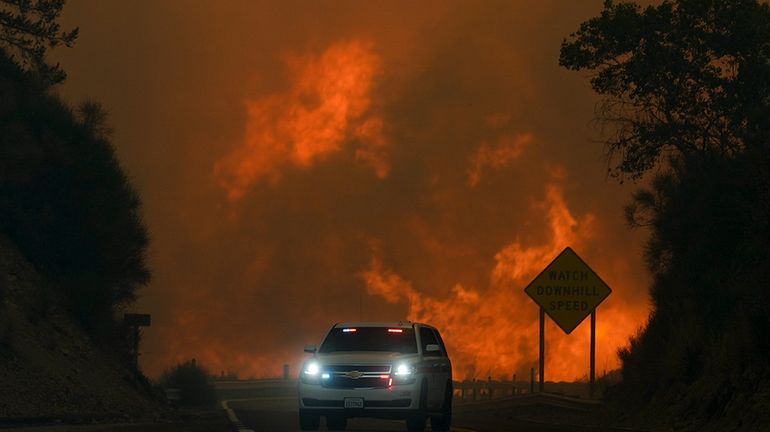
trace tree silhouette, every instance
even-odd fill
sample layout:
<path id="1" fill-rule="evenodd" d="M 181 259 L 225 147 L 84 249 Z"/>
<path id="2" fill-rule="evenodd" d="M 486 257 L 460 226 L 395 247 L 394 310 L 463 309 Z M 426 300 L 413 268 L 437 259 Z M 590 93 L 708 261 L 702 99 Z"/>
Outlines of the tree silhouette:
<path id="1" fill-rule="evenodd" d="M 49 84 L 59 83 L 65 79 L 66 75 L 59 65 L 48 65 L 45 61 L 45 54 L 48 49 L 59 45 L 72 46 L 78 35 L 78 28 L 68 31 L 62 31 L 57 21 L 65 4 L 65 0 L 0 0 L 0 44 L 13 59 L 27 70 L 38 73 L 45 82 Z"/>
<path id="2" fill-rule="evenodd" d="M 605 96 L 597 107 L 597 120 L 610 124 L 614 133 L 606 141 L 608 153 L 612 162 L 611 174 L 618 177 L 638 178 L 659 162 L 662 155 L 676 155 L 688 158 L 707 153 L 729 156 L 753 147 L 767 148 L 770 109 L 770 7 L 755 0 L 695 0 L 665 1 L 658 6 L 644 9 L 633 3 L 618 3 L 608 0 L 599 16 L 584 22 L 576 33 L 562 43 L 559 64 L 571 70 L 587 70 L 592 72 L 591 85 L 596 92 Z"/>
<path id="3" fill-rule="evenodd" d="M 136 290 L 149 281 L 150 273 L 146 263 L 146 251 L 149 240 L 141 215 L 141 199 L 120 165 L 111 142 L 104 110 L 96 103 L 88 102 L 73 110 L 39 81 L 40 77 L 26 72 L 0 50 L 0 192 L 0 231 L 15 243 L 30 262 L 52 281 L 74 318 L 95 336 L 111 337 L 116 312 L 136 299 Z"/>

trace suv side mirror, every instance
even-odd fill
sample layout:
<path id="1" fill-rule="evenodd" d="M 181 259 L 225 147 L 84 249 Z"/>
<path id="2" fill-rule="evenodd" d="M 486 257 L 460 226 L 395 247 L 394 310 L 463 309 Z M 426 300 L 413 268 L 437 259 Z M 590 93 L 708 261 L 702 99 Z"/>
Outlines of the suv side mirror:
<path id="1" fill-rule="evenodd" d="M 440 356 L 440 348 L 438 344 L 427 344 L 426 346 L 425 353 L 428 354 L 439 354 Z"/>
<path id="2" fill-rule="evenodd" d="M 304 346 L 304 352 L 314 354 L 317 350 L 316 346 L 312 344 L 309 344 Z"/>

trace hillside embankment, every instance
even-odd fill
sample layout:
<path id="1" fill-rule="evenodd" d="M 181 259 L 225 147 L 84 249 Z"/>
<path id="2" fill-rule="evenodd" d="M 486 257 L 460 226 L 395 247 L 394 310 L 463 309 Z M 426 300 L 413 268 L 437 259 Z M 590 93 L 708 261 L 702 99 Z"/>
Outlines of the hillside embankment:
<path id="1" fill-rule="evenodd" d="M 61 307 L 50 284 L 19 252 L 6 238 L 0 236 L 0 424 L 26 424 L 59 421 L 69 422 L 114 421 L 124 422 L 173 420 L 177 414 L 164 404 L 158 393 L 144 379 L 121 365 L 112 354 L 95 347 L 89 338 L 69 317 Z"/>

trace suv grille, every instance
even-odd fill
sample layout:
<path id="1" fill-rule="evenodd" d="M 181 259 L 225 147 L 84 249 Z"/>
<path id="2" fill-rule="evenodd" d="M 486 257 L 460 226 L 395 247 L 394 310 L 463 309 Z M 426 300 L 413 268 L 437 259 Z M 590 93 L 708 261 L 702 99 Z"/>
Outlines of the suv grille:
<path id="1" fill-rule="evenodd" d="M 326 372 L 330 374 L 330 378 L 322 380 L 322 386 L 329 388 L 344 388 L 348 389 L 355 388 L 388 388 L 390 380 L 391 365 L 329 365 L 324 368 Z"/>
<path id="2" fill-rule="evenodd" d="M 391 367 L 390 365 L 328 365 L 324 368 L 330 372 L 340 373 L 344 373 L 352 371 L 358 371 L 364 373 L 369 373 L 386 374 L 390 373 Z"/>

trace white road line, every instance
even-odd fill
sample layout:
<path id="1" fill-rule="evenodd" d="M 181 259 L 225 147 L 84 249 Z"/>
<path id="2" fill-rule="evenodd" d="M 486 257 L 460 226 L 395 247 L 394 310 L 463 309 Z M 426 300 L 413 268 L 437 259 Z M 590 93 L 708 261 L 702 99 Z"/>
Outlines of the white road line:
<path id="1" fill-rule="evenodd" d="M 246 428 L 244 424 L 238 419 L 234 411 L 229 407 L 229 402 L 232 400 L 224 400 L 221 404 L 222 408 L 226 411 L 228 417 L 231 422 L 237 430 L 239 432 L 254 432 L 252 429 Z M 247 399 L 239 399 L 242 400 L 249 400 Z"/>

